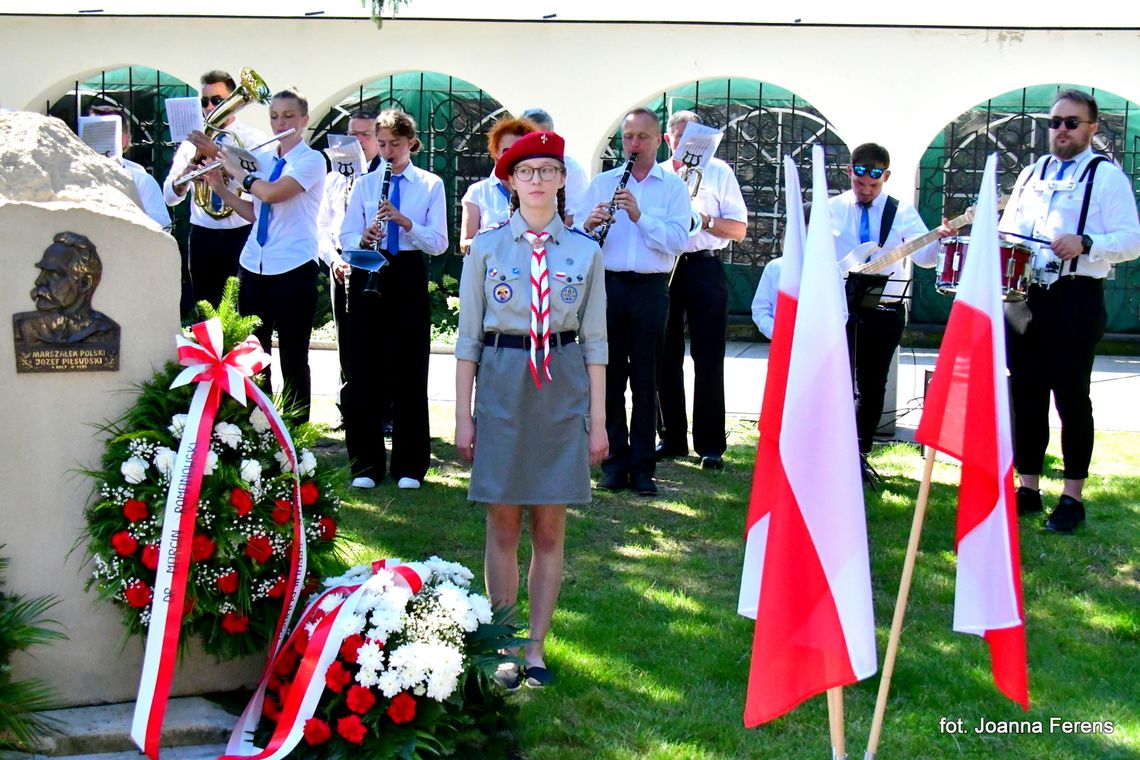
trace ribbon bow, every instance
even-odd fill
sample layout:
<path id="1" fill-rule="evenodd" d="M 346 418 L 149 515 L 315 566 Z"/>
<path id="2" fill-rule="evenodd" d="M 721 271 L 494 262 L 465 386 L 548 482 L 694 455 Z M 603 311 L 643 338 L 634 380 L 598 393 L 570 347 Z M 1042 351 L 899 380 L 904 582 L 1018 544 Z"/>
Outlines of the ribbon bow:
<path id="1" fill-rule="evenodd" d="M 186 368 L 172 382 L 171 389 L 193 382 L 216 383 L 218 387 L 231 395 L 243 406 L 247 405 L 246 385 L 248 379 L 260 372 L 271 363 L 272 359 L 263 349 L 258 339 L 252 335 L 221 357 L 223 345 L 221 321 L 217 317 L 195 324 L 191 329 L 196 341 L 181 335 L 176 337 L 179 362 Z"/>

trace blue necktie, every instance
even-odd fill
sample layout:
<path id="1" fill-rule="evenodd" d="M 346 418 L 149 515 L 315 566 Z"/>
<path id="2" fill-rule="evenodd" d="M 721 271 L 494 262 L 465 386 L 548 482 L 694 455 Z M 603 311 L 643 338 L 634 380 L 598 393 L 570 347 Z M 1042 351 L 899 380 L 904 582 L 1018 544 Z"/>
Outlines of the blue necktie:
<path id="1" fill-rule="evenodd" d="M 396 254 L 400 251 L 399 240 L 400 227 L 395 221 L 389 221 L 386 234 L 386 248 L 389 253 Z M 389 198 L 390 203 L 398 210 L 400 206 L 400 183 L 403 178 L 403 175 L 394 175 L 392 178 L 392 186 Z"/>
<path id="2" fill-rule="evenodd" d="M 1055 180 L 1061 180 L 1068 167 L 1072 165 L 1076 161 L 1072 160 L 1062 161 L 1058 167 L 1057 172 L 1055 176 Z"/>
<path id="3" fill-rule="evenodd" d="M 210 206 L 213 211 L 218 212 L 224 207 L 224 201 L 218 194 L 211 191 L 210 196 Z M 220 148 L 225 134 L 219 134 L 214 140 L 216 145 Z"/>
<path id="4" fill-rule="evenodd" d="M 259 246 L 264 246 L 267 239 L 269 223 L 272 211 L 270 203 L 263 202 L 261 208 L 261 212 L 258 217 L 258 226 L 256 234 L 256 239 Z M 277 159 L 268 181 L 273 182 L 279 178 L 286 163 L 285 158 L 281 157 Z"/>
<path id="5" fill-rule="evenodd" d="M 861 209 L 860 226 L 859 231 L 860 243 L 865 243 L 871 240 L 869 217 L 869 210 L 870 204 L 859 204 Z"/>

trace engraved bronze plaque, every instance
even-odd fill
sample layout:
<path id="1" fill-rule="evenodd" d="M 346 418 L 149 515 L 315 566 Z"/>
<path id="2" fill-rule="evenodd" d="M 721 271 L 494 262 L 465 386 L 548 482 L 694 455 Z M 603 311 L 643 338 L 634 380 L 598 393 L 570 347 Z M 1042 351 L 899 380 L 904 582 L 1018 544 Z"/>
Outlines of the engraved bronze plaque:
<path id="1" fill-rule="evenodd" d="M 36 266 L 40 271 L 30 295 L 37 310 L 13 314 L 16 372 L 118 371 L 119 367 L 120 326 L 106 315 L 91 308 L 92 298 L 101 278 L 102 264 L 94 246 L 86 236 L 64 231 L 56 235 Z"/>

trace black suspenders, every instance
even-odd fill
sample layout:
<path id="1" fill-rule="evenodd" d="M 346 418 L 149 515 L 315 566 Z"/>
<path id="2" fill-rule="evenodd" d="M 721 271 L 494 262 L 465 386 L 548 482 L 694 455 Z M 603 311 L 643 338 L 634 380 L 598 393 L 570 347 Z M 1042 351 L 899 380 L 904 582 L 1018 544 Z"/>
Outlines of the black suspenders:
<path id="1" fill-rule="evenodd" d="M 1088 163 L 1078 181 L 1085 182 L 1085 187 L 1081 209 L 1078 220 L 1076 235 L 1083 235 L 1090 205 L 1094 179 L 1097 168 L 1100 164 L 1109 160 L 1106 156 L 1096 155 Z M 1052 155 L 1043 164 L 1038 178 L 1044 181 L 1047 168 L 1052 161 Z M 1077 256 L 1069 260 L 1069 275 L 1076 275 Z M 1062 275 L 1064 268 L 1062 265 Z"/>

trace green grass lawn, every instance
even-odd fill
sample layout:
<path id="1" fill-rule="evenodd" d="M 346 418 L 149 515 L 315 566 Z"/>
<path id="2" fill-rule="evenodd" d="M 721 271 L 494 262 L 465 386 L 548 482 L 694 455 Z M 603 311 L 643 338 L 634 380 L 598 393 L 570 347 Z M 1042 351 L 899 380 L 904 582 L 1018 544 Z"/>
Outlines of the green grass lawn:
<path id="1" fill-rule="evenodd" d="M 753 624 L 735 613 L 743 551 L 743 532 L 755 445 L 754 423 L 739 421 L 733 430 L 725 473 L 702 472 L 692 461 L 668 463 L 658 468 L 658 498 L 599 492 L 590 506 L 572 508 L 567 531 L 567 569 L 546 658 L 559 677 L 553 688 L 519 693 L 521 756 L 535 760 L 559 758 L 829 758 L 827 707 L 823 695 L 757 730 L 744 730 L 742 718 Z M 987 648 L 980 638 L 951 632 L 954 574 L 953 542 L 958 469 L 938 463 L 878 758 L 1140 758 L 1140 540 L 1140 472 L 1136 466 L 1139 434 L 1098 434 L 1092 477 L 1085 488 L 1090 520 L 1073 538 L 1046 534 L 1035 519 L 1021 521 L 1023 581 L 1028 634 L 1031 711 L 1025 714 L 991 685 Z M 484 529 L 481 509 L 466 501 L 467 470 L 451 445 L 451 406 L 432 408 L 433 466 L 423 490 L 399 492 L 389 480 L 372 492 L 346 491 L 341 524 L 352 562 L 392 556 L 411 560 L 435 553 L 482 573 Z M 922 464 L 917 448 L 899 444 L 877 449 L 872 460 L 886 482 L 881 493 L 866 496 L 880 664 L 884 653 Z M 845 689 L 848 756 L 861 759 L 869 732 L 878 676 Z M 973 729 L 982 720 L 1042 720 L 1045 732 L 1038 735 L 978 735 Z M 1050 733 L 1050 718 L 1113 722 L 1113 734 Z M 1048 505 L 1060 491 L 1059 463 L 1052 448 L 1043 487 Z M 339 433 L 329 433 L 322 449 L 329 464 L 345 465 Z M 966 732 L 955 736 L 939 731 L 941 719 L 963 722 Z"/>

